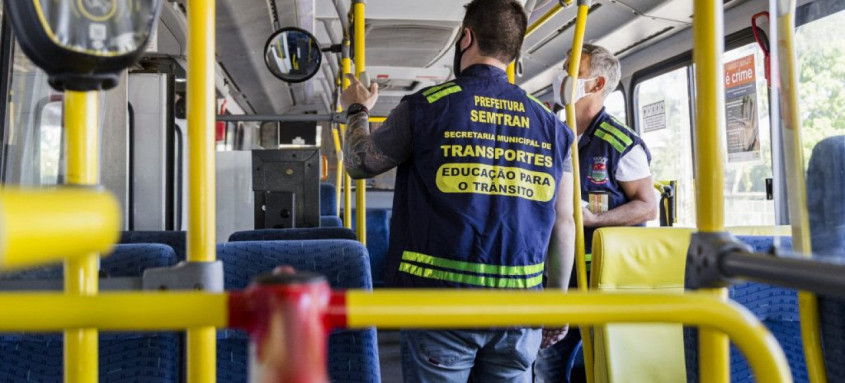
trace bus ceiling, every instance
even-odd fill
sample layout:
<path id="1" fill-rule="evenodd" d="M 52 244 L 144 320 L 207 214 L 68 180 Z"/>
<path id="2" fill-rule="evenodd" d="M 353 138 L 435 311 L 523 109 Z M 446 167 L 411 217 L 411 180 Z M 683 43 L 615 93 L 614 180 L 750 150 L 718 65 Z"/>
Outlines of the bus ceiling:
<path id="1" fill-rule="evenodd" d="M 229 84 L 229 89 L 218 88 L 221 94 L 228 95 L 248 113 L 277 114 L 330 113 L 338 67 L 335 55 L 327 52 L 320 71 L 307 82 L 288 84 L 278 79 L 265 68 L 263 45 L 271 34 L 282 27 L 299 27 L 313 34 L 323 47 L 340 43 L 344 22 L 339 14 L 350 8 L 348 0 L 219 0 L 217 16 L 217 53 L 221 76 L 217 85 Z M 367 0 L 367 53 L 368 71 L 372 79 L 379 82 L 383 92 L 374 114 L 385 115 L 408 93 L 446 80 L 451 77 L 452 48 L 459 31 L 464 1 L 444 0 Z M 593 0 L 585 42 L 601 44 L 623 58 L 688 28 L 691 24 L 692 2 L 685 0 Z M 548 89 L 569 47 L 574 27 L 575 7 L 567 7 L 530 35 L 523 45 L 524 75 L 516 82 L 531 93 L 540 95 Z M 160 39 L 164 45 L 175 44 L 174 55 L 183 55 L 185 35 L 178 32 L 183 21 L 173 20 L 172 11 L 181 9 L 178 1 L 168 5 L 162 15 L 162 29 L 168 37 Z M 557 4 L 558 0 L 523 0 L 530 14 L 529 23 L 535 21 Z M 728 10 L 748 0 L 730 0 L 725 2 Z"/>

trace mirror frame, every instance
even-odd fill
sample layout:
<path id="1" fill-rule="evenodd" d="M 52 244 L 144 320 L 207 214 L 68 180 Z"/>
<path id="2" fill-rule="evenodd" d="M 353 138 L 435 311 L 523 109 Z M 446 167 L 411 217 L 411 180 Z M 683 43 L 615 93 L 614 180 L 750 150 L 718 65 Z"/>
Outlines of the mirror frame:
<path id="1" fill-rule="evenodd" d="M 310 32 L 301 28 L 295 27 L 285 27 L 274 32 L 267 40 L 264 46 L 262 53 L 265 63 L 265 65 L 270 73 L 275 77 L 285 82 L 293 84 L 294 83 L 301 83 L 309 80 L 319 73 L 322 66 L 323 57 L 322 50 L 319 45 L 319 42 L 315 36 Z M 318 57 L 317 69 L 312 73 L 301 79 L 293 80 L 284 78 L 276 74 L 271 67 L 271 63 L 267 62 L 267 50 L 276 37 L 285 32 L 298 32 L 307 35 L 320 49 L 320 53 Z"/>

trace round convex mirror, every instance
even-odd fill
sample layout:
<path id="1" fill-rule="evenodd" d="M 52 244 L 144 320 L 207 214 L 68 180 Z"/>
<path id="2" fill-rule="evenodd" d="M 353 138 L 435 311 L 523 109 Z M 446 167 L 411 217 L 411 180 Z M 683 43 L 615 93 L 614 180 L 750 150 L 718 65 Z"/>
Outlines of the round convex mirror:
<path id="1" fill-rule="evenodd" d="M 320 47 L 315 37 L 309 32 L 299 28 L 288 27 L 275 32 L 268 40 L 265 46 L 265 63 L 272 74 L 280 79 L 289 83 L 297 83 L 305 81 L 314 76 L 320 69 L 322 55 Z"/>

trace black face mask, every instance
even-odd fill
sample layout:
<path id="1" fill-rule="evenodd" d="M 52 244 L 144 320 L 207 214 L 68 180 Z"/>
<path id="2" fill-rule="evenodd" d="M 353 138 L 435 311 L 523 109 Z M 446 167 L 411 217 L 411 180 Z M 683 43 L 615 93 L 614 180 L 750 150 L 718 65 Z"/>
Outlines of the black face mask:
<path id="1" fill-rule="evenodd" d="M 462 38 L 463 40 L 464 35 L 463 33 L 456 43 L 455 50 L 453 65 L 453 69 L 456 78 L 460 76 L 461 72 L 461 60 L 463 55 L 469 48 L 472 44 L 472 35 L 470 31 L 470 36 L 471 40 L 470 44 L 465 50 L 460 50 L 460 45 Z"/>

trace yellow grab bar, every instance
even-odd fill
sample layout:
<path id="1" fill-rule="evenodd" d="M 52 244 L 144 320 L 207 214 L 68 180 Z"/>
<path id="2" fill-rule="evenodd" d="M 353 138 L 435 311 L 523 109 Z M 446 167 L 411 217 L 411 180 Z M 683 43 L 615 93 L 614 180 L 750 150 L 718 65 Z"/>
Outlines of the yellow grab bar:
<path id="1" fill-rule="evenodd" d="M 508 78 L 509 83 L 514 84 L 515 84 L 515 80 L 516 76 L 515 71 L 515 62 L 511 62 L 507 67 L 506 69 L 506 73 Z"/>
<path id="2" fill-rule="evenodd" d="M 575 236 L 575 266 L 579 292 L 588 290 L 587 276 L 585 246 L 585 240 L 581 202 L 580 173 L 578 146 L 578 141 L 574 140 L 571 147 L 573 172 L 573 208 L 576 231 Z M 578 79 L 579 75 L 583 44 L 585 35 L 589 4 L 579 4 L 577 11 L 577 16 L 571 52 L 569 57 L 568 76 Z M 593 382 L 593 351 L 590 327 L 585 327 L 581 329 L 582 342 L 586 373 L 588 382 Z M 565 107 L 567 123 L 573 131 L 575 137 L 579 136 L 574 103 Z M 575 86 L 570 99 L 574 99 Z"/>
<path id="3" fill-rule="evenodd" d="M 0 294 L 0 306 L 5 307 L 15 307 L 15 310 L 6 310 L 0 321 L 0 331 L 59 331 L 66 328 L 90 327 L 105 330 L 148 331 L 175 330 L 191 328 L 226 327 L 228 318 L 228 295 L 221 293 L 184 292 L 112 293 L 108 292 L 94 296 L 75 296 L 58 293 L 22 293 Z M 209 372 L 214 376 L 214 368 Z"/>
<path id="4" fill-rule="evenodd" d="M 365 17 L 365 0 L 353 0 L 354 34 L 355 43 L 354 48 L 355 52 L 354 56 L 356 76 L 360 79 L 366 71 L 366 53 L 365 46 L 366 42 Z M 356 180 L 356 233 L 359 241 L 365 246 L 367 242 L 366 211 L 366 179 Z"/>
<path id="5" fill-rule="evenodd" d="M 723 40 L 723 5 L 721 1 L 703 0 L 695 0 L 694 5 L 693 37 L 694 41 L 693 57 L 695 65 L 696 87 L 695 143 L 696 147 L 696 209 L 698 230 L 704 232 L 720 232 L 724 230 L 723 222 L 723 187 L 724 169 L 723 148 L 718 134 L 725 124 L 724 104 L 724 86 L 722 56 L 724 51 Z M 729 358 L 729 344 L 727 336 L 709 329 L 701 329 L 699 339 L 699 371 L 702 381 L 727 383 L 730 377 Z M 719 299 L 727 300 L 727 289 L 715 289 L 709 292 Z"/>
<path id="6" fill-rule="evenodd" d="M 565 8 L 557 1 L 548 11 L 533 23 L 528 26 L 526 30 L 526 38 L 534 33 L 547 22 Z M 563 2 L 565 2 L 567 6 L 572 4 L 575 0 L 567 0 Z"/>
<path id="7" fill-rule="evenodd" d="M 65 123 L 67 147 L 67 183 L 71 185 L 93 186 L 99 183 L 99 151 L 98 92 L 65 91 Z M 66 330 L 64 334 L 64 361 L 65 369 L 64 378 L 65 382 L 98 382 L 98 335 L 96 329 L 78 328 Z M 81 295 L 96 295 L 98 290 L 98 276 L 99 256 L 95 251 L 82 257 L 70 258 L 65 261 L 64 289 L 66 294 Z"/>
<path id="8" fill-rule="evenodd" d="M 342 200 L 343 190 L 343 179 L 344 171 L 342 147 L 341 145 L 339 127 L 336 126 L 332 128 L 332 135 L 336 151 L 337 160 L 336 161 L 336 176 L 335 180 L 336 194 L 336 204 L 335 215 L 339 217 Z"/>
<path id="9" fill-rule="evenodd" d="M 57 190 L 31 190 L 7 189 L 0 191 L 0 242 L 2 246 L 0 253 L 0 268 L 9 269 L 29 267 L 81 256 L 89 257 L 93 254 L 109 251 L 118 239 L 120 227 L 120 208 L 115 198 L 108 193 L 77 188 L 64 188 Z"/>
<path id="10" fill-rule="evenodd" d="M 347 328 L 377 327 L 382 328 L 459 328 L 533 326 L 561 326 L 565 324 L 596 325 L 611 323 L 683 323 L 728 333 L 747 358 L 759 382 L 792 382 L 786 358 L 775 338 L 751 313 L 737 304 L 720 301 L 707 294 L 694 293 L 680 294 L 588 293 L 432 290 L 383 290 L 376 291 L 347 290 L 345 311 L 328 314 L 345 316 Z M 0 331 L 53 331 L 69 327 L 94 327 L 106 330 L 169 330 L 202 326 L 227 327 L 229 319 L 229 295 L 197 292 L 154 292 L 150 293 L 108 293 L 89 297 L 60 294 L 0 294 L 0 307 L 16 307 L 0 317 Z"/>
<path id="11" fill-rule="evenodd" d="M 777 29 L 778 43 L 773 49 L 778 60 L 780 83 L 782 130 L 782 140 L 784 147 L 785 166 L 789 201 L 789 209 L 792 225 L 793 250 L 799 253 L 808 254 L 812 252 L 804 162 L 801 119 L 799 111 L 798 80 L 798 70 L 795 40 L 795 9 L 798 2 L 794 0 L 778 2 L 777 19 Z M 827 379 L 824 359 L 822 350 L 818 301 L 816 295 L 809 292 L 799 291 L 799 311 L 803 346 L 809 379 L 814 383 L 826 383 Z"/>
<path id="12" fill-rule="evenodd" d="M 199 262 L 213 262 L 216 258 L 216 196 L 215 143 L 214 130 L 216 106 L 215 71 L 216 67 L 215 0 L 191 0 L 188 5 L 187 97 L 189 161 L 187 256 L 188 261 Z M 187 382 L 192 383 L 212 383 L 216 381 L 216 333 L 214 327 L 205 326 L 187 329 Z"/>
<path id="13" fill-rule="evenodd" d="M 384 289 L 372 292 L 350 291 L 346 295 L 348 328 L 357 328 L 375 326 L 381 328 L 463 328 L 523 326 L 560 326 L 568 323 L 586 326 L 614 323 L 684 323 L 727 333 L 747 357 L 758 382 L 792 382 L 791 374 L 784 354 L 776 340 L 762 323 L 744 308 L 734 303 L 723 302 L 707 294 L 693 293 L 684 294 L 576 293 L 547 292 L 535 293 L 491 291 L 397 290 Z"/>
<path id="14" fill-rule="evenodd" d="M 352 229 L 351 212 L 351 193 L 352 195 L 351 188 L 352 179 L 343 168 L 344 175 L 344 203 L 343 226 L 348 229 Z M 346 57 L 342 57 L 342 70 L 343 74 L 341 83 L 343 91 L 344 90 L 349 87 L 351 83 L 346 75 L 351 73 L 351 60 L 348 56 L 349 45 L 349 41 L 347 38 L 344 42 L 346 51 L 347 52 Z M 346 137 L 346 125 L 341 125 L 341 132 L 345 140 Z"/>

